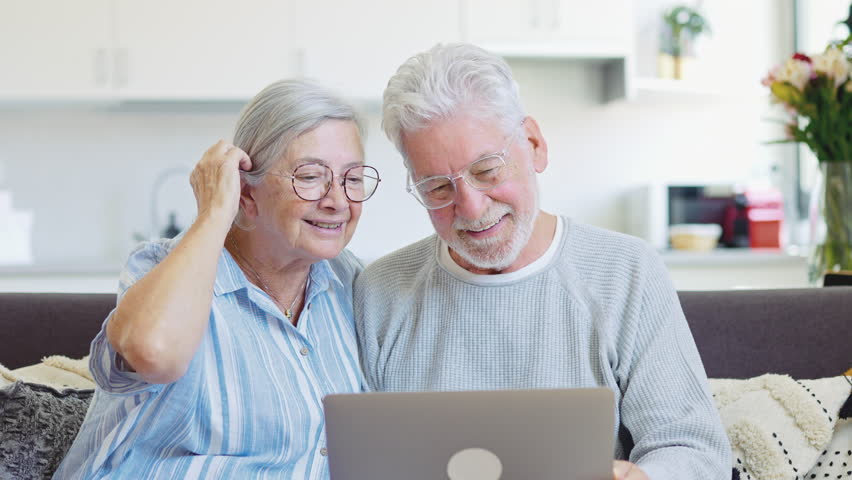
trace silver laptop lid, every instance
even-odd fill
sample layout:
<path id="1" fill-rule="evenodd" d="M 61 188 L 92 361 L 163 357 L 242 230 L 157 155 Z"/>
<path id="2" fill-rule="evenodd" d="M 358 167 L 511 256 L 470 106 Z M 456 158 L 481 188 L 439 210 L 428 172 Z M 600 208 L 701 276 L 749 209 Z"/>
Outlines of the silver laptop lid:
<path id="1" fill-rule="evenodd" d="M 614 445 L 614 394 L 607 388 L 582 389 L 342 394 L 324 397 L 327 443 L 332 480 L 512 480 L 516 479 L 557 480 L 611 480 Z"/>

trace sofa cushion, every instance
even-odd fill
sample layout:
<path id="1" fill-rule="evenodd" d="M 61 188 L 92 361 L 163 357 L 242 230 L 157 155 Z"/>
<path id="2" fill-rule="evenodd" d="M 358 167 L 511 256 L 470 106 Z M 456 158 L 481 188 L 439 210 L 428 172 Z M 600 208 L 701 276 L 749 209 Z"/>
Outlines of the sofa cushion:
<path id="1" fill-rule="evenodd" d="M 42 359 L 41 363 L 10 370 L 0 363 L 0 386 L 19 381 L 50 386 L 59 390 L 66 388 L 83 389 L 93 389 L 95 385 L 92 375 L 88 367 L 88 356 L 78 359 L 73 359 L 59 355 L 53 355 Z"/>
<path id="2" fill-rule="evenodd" d="M 765 479 L 798 478 L 815 468 L 819 456 L 832 442 L 841 407 L 850 396 L 850 383 L 842 376 L 813 380 L 795 380 L 785 375 L 768 374 L 746 380 L 710 379 L 713 397 L 731 442 L 734 467 L 739 470 L 743 479 L 761 480 Z"/>
<path id="3" fill-rule="evenodd" d="M 83 390 L 65 389 L 60 391 L 48 386 L 17 381 L 0 389 L 0 478 L 31 479 L 50 478 L 71 445 L 84 418 L 94 390 Z"/>
<path id="4" fill-rule="evenodd" d="M 816 466 L 803 478 L 808 479 L 819 479 L 824 480 L 828 478 L 832 480 L 839 479 L 848 479 L 852 478 L 852 419 L 841 419 L 837 423 L 832 441 L 821 453 L 817 460 Z"/>

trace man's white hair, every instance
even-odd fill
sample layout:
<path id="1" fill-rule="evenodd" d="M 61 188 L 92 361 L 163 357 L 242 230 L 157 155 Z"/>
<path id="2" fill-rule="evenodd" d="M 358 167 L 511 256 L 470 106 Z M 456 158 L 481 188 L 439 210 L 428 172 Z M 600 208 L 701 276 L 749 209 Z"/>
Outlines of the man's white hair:
<path id="1" fill-rule="evenodd" d="M 382 128 L 401 154 L 408 167 L 408 159 L 402 141 L 405 134 L 422 128 L 437 120 L 447 119 L 461 112 L 489 118 L 499 118 L 507 134 L 517 127 L 525 116 L 521 103 L 518 85 L 512 76 L 511 69 L 503 58 L 471 44 L 438 44 L 429 50 L 415 55 L 402 64 L 389 81 L 383 96 L 383 113 Z"/>

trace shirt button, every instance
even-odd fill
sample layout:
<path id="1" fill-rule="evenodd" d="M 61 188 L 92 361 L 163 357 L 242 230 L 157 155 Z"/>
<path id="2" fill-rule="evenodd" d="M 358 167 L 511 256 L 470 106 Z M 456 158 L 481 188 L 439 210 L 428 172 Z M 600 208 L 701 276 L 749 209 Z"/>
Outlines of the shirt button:
<path id="1" fill-rule="evenodd" d="M 323 456 L 327 456 L 328 453 L 327 448 L 324 447 L 320 449 L 320 454 Z"/>
<path id="2" fill-rule="evenodd" d="M 311 309 L 311 305 L 313 304 L 309 303 L 308 303 L 306 307 L 308 311 L 309 310 Z"/>
<path id="3" fill-rule="evenodd" d="M 302 347 L 300 350 L 300 354 L 304 356 L 307 356 L 309 352 L 308 348 L 306 347 Z"/>

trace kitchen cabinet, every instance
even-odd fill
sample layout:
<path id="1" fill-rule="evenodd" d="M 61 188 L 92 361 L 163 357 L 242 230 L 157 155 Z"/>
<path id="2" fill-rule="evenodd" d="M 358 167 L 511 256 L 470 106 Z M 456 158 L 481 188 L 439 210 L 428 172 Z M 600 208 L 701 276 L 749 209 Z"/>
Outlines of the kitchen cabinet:
<path id="1" fill-rule="evenodd" d="M 114 85 L 120 98 L 134 100 L 156 99 L 161 100 L 178 99 L 189 100 L 226 99 L 246 100 L 272 81 L 294 75 L 298 68 L 298 54 L 293 42 L 294 20 L 289 2 L 285 0 L 245 0 L 238 3 L 227 0 L 182 0 L 177 2 L 169 0 L 113 0 L 115 8 L 115 72 Z"/>
<path id="2" fill-rule="evenodd" d="M 631 0 L 598 0 L 591 2 L 584 0 L 532 0 L 528 2 L 519 2 L 515 0 L 461 0 L 466 34 L 466 40 L 508 56 L 580 58 L 622 58 L 628 55 L 631 49 L 632 29 Z"/>
<path id="3" fill-rule="evenodd" d="M 438 0 L 427 2 L 408 0 L 378 0 L 367 2 L 346 2 L 338 0 L 315 0 L 311 2 L 297 2 L 296 15 L 299 20 L 296 30 L 300 49 L 303 53 L 302 75 L 313 78 L 350 98 L 378 103 L 389 78 L 403 62 L 415 53 L 428 49 L 435 43 L 460 42 L 459 5 L 457 0 Z"/>
<path id="4" fill-rule="evenodd" d="M 0 0 L 0 97 L 19 99 L 32 98 L 46 99 L 97 98 L 107 94 L 110 64 L 110 0 L 77 0 L 69 2 L 49 0 Z"/>
<path id="5" fill-rule="evenodd" d="M 121 101 L 204 100 L 247 100 L 270 82 L 285 77 L 302 76 L 313 78 L 351 98 L 378 102 L 389 77 L 407 57 L 438 42 L 461 41 L 458 0 L 438 0 L 430 3 L 386 0 L 362 3 L 333 0 L 299 2 L 288 0 L 247 0 L 238 4 L 227 0 L 149 0 L 81 0 L 74 2 L 0 0 L 14 8 L 12 15 L 3 15 L 0 60 L 11 72 L 0 76 L 0 99 L 19 101 L 100 99 Z M 57 6 L 67 10 L 54 15 Z"/>
<path id="6" fill-rule="evenodd" d="M 569 61 L 580 60 L 600 72 L 604 102 L 621 99 L 631 95 L 630 80 L 632 69 L 632 53 L 633 23 L 632 0 L 597 0 L 593 2 L 582 0 L 532 0 L 528 2 L 520 2 L 513 0 L 461 0 L 463 39 L 508 58 L 543 59 L 553 59 Z"/>
<path id="7" fill-rule="evenodd" d="M 0 0 L 0 66 L 0 102 L 104 100 L 108 101 L 247 100 L 262 87 L 279 78 L 298 76 L 313 78 L 348 97 L 377 104 L 388 79 L 406 58 L 439 42 L 471 41 L 506 57 L 580 59 L 601 70 L 607 97 L 620 98 L 627 92 L 625 72 L 630 50 L 629 0 L 600 0 L 588 3 L 577 0 L 534 0 L 528 3 L 511 0 L 437 0 L 429 2 L 382 0 L 355 3 L 343 0 L 247 0 L 237 3 L 226 0 L 146 0 L 77 0 L 68 3 L 49 0 Z"/>
<path id="8" fill-rule="evenodd" d="M 3 69 L 0 79 L 0 98 L 13 101 L 140 100 L 246 100 L 272 81 L 297 74 L 299 54 L 292 40 L 293 20 L 288 0 L 246 0 L 238 4 L 224 0 L 184 0 L 177 2 L 162 0 L 76 0 L 72 2 L 57 2 L 49 0 L 3 0 L 3 13 L 0 17 L 0 63 Z"/>

